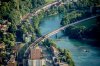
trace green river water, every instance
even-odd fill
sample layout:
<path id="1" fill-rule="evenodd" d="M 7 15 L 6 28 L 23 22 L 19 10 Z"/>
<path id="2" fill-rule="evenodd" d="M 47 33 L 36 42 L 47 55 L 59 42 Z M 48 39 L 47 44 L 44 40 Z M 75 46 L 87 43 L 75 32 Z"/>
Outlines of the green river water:
<path id="1" fill-rule="evenodd" d="M 69 50 L 70 50 L 70 51 L 72 55 L 72 57 L 74 61 L 76 66 L 100 66 L 100 49 L 91 45 L 86 43 L 87 42 L 82 42 L 78 40 L 73 39 L 69 39 L 66 35 L 66 38 L 65 36 L 61 36 L 64 34 L 60 32 L 56 35 L 61 38 L 59 39 L 61 40 L 58 40 L 54 37 L 57 37 L 55 35 L 49 38 L 53 38 L 52 39 L 57 41 L 55 41 L 57 45 L 57 46 L 61 48 L 65 48 Z M 44 35 L 58 28 L 60 28 L 60 22 L 62 18 L 62 15 L 55 15 L 53 16 L 48 17 L 44 18 L 41 22 L 43 23 L 40 25 L 41 34 Z M 85 50 L 88 50 L 88 52 L 83 51 Z"/>

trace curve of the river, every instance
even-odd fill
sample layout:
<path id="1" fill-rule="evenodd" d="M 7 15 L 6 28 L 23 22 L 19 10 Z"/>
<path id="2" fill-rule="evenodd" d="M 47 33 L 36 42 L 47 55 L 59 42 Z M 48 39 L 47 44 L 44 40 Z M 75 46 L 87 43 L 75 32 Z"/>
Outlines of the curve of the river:
<path id="1" fill-rule="evenodd" d="M 74 61 L 76 66 L 100 66 L 100 50 L 99 52 L 100 49 L 96 47 L 94 47 L 84 42 L 81 42 L 73 39 L 69 39 L 68 37 L 61 36 L 64 34 L 62 33 L 61 32 L 56 35 L 61 38 L 59 39 L 61 40 L 57 40 L 55 37 L 57 36 L 53 36 L 50 38 L 54 39 L 57 44 L 58 47 L 63 48 L 67 48 L 69 51 L 70 49 L 70 51 L 72 55 L 72 57 Z M 55 15 L 51 17 L 47 17 L 43 19 L 41 23 L 42 23 L 40 26 L 41 34 L 44 35 L 58 28 L 60 28 L 60 23 L 62 16 L 63 15 Z M 89 51 L 90 52 L 84 52 L 85 49 Z"/>

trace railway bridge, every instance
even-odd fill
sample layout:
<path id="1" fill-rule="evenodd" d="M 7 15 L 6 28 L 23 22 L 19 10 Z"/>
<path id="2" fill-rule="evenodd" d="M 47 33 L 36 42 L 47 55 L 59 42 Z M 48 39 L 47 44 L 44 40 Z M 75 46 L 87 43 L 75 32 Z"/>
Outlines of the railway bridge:
<path id="1" fill-rule="evenodd" d="M 44 40 L 50 37 L 51 37 L 51 36 L 56 34 L 62 30 L 64 30 L 64 29 L 69 27 L 70 26 L 77 25 L 75 24 L 81 23 L 87 20 L 97 17 L 98 16 L 93 16 L 85 19 L 83 19 L 79 21 L 77 21 L 73 23 L 71 23 L 62 27 L 51 32 L 45 35 L 40 37 L 33 42 L 26 50 L 24 56 L 28 56 L 27 55 L 30 49 L 34 47 L 39 43 Z"/>

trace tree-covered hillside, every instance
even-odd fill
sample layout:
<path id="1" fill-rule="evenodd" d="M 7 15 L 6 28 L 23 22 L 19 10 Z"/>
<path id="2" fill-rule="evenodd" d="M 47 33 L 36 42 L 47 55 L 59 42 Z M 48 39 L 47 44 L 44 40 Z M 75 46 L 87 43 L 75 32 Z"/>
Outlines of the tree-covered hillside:
<path id="1" fill-rule="evenodd" d="M 37 25 L 39 25 L 38 24 L 38 23 L 40 19 L 42 14 L 40 16 L 36 16 L 38 17 L 34 20 L 33 18 L 34 25 L 32 22 L 32 24 L 28 21 L 30 20 L 22 21 L 27 14 L 31 12 L 33 12 L 33 10 L 39 7 L 48 3 L 49 2 L 47 2 L 44 0 L 0 0 L 0 65 L 1 66 L 1 64 L 4 65 L 6 65 L 10 58 L 12 54 L 14 55 L 16 54 L 12 51 L 14 51 L 14 46 L 16 49 L 17 45 L 16 47 L 17 42 L 19 42 L 19 41 L 23 43 L 34 41 L 35 37 L 35 35 L 36 31 L 38 35 L 39 33 L 39 31 L 38 26 L 36 27 L 38 28 L 33 27 Z M 30 38 L 31 36 L 31 40 L 29 40 Z"/>
<path id="2" fill-rule="evenodd" d="M 41 25 L 41 20 L 45 15 L 45 17 L 57 14 L 64 14 L 64 15 L 61 21 L 61 26 L 63 26 L 73 22 L 81 19 L 81 17 L 87 17 L 87 15 L 90 16 L 90 8 L 93 7 L 94 9 L 93 9 L 94 11 L 92 12 L 95 12 L 95 7 L 98 6 L 100 6 L 100 0 L 77 0 L 77 2 L 73 0 L 5 0 L 0 0 L 0 66 L 3 65 L 7 65 L 7 60 L 8 62 L 11 57 L 11 55 L 14 55 L 16 59 L 19 63 L 22 62 L 23 62 L 24 54 L 23 54 L 24 52 L 31 43 L 36 39 L 41 36 L 40 30 L 39 27 L 40 23 Z M 84 37 L 88 38 L 87 35 L 91 38 L 91 37 L 93 38 L 95 37 L 91 35 L 97 34 L 96 35 L 96 37 L 99 36 L 100 30 L 100 21 L 98 17 L 97 22 L 98 22 L 96 26 L 89 31 L 90 27 L 89 29 L 85 29 L 84 26 L 78 27 L 74 27 L 76 26 L 71 27 L 65 30 L 66 35 L 67 34 L 71 34 L 69 35 L 70 37 L 72 36 L 76 38 L 78 34 L 79 37 L 78 38 L 80 39 L 84 33 Z M 18 51 L 15 52 L 16 48 L 14 47 L 18 47 L 15 45 L 22 45 L 23 43 L 24 47 L 20 49 L 22 49 L 22 54 L 21 51 L 18 55 L 19 57 L 16 56 Z M 47 7 L 47 10 L 41 9 L 42 7 L 48 5 L 46 4 L 50 4 L 50 6 L 52 2 L 57 2 L 58 1 L 58 2 L 57 4 L 49 7 L 49 10 Z M 31 17 L 31 19 L 25 19 L 28 15 L 32 15 L 35 11 L 36 15 Z M 39 10 L 38 14 L 36 11 L 38 11 Z M 67 30 L 70 31 L 67 33 Z M 95 30 L 97 30 L 96 34 L 95 31 Z M 19 46 L 17 49 L 19 50 Z M 63 1 L 61 2 L 60 3 L 59 1 Z M 97 37 L 96 39 L 98 39 Z M 79 12 L 80 11 L 82 12 Z M 77 33 L 74 33 L 75 32 Z"/>
<path id="3" fill-rule="evenodd" d="M 71 1 L 72 3 L 65 5 L 66 9 L 70 11 L 67 11 L 67 12 L 63 17 L 60 24 L 63 25 L 61 26 L 67 25 L 71 23 L 85 18 L 93 16 L 99 16 L 94 19 L 90 19 L 92 20 L 85 21 L 85 24 L 83 23 L 79 25 L 72 26 L 68 28 L 66 28 L 64 34 L 70 37 L 71 38 L 77 39 L 80 40 L 90 41 L 90 43 L 97 44 L 94 42 L 99 42 L 100 40 L 100 28 L 99 30 L 100 26 L 100 18 L 99 20 L 100 16 L 100 11 L 98 13 L 97 10 L 100 10 L 100 4 L 100 0 L 77 0 L 77 2 L 76 2 L 73 0 Z M 66 2 L 66 0 L 63 1 Z M 99 43 L 98 45 L 100 46 Z M 71 9 L 73 10 L 70 10 Z"/>
<path id="4" fill-rule="evenodd" d="M 1 0 L 1 4 L 0 7 L 1 5 L 0 10 L 0 19 L 8 20 L 9 21 L 15 24 L 16 24 L 20 23 L 20 19 L 23 18 L 21 17 L 28 13 L 34 8 L 39 7 L 39 6 L 44 4 L 45 2 L 45 0 L 7 0 L 9 1 L 5 0 L 6 1 L 2 0 Z"/>

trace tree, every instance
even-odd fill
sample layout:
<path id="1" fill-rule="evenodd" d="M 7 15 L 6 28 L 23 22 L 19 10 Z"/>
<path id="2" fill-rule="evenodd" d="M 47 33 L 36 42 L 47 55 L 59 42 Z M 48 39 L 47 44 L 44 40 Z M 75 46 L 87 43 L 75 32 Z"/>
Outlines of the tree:
<path id="1" fill-rule="evenodd" d="M 5 3 L 1 3 L 0 12 L 0 17 L 6 19 L 7 19 L 10 11 L 10 9 L 7 2 L 3 2 Z"/>
<path id="2" fill-rule="evenodd" d="M 12 24 L 18 25 L 20 22 L 20 12 L 14 9 L 11 11 L 10 12 L 9 17 L 9 21 L 13 23 Z"/>
<path id="3" fill-rule="evenodd" d="M 32 0 L 32 7 L 35 8 L 41 5 L 45 4 L 45 0 Z"/>
<path id="4" fill-rule="evenodd" d="M 31 41 L 33 42 L 35 40 L 35 36 L 33 35 L 32 34 Z"/>
<path id="5" fill-rule="evenodd" d="M 76 11 L 73 11 L 69 13 L 66 13 L 62 19 L 60 24 L 63 26 L 69 24 L 73 22 L 78 18 L 81 17 L 81 13 L 80 13 Z"/>
<path id="6" fill-rule="evenodd" d="M 16 32 L 17 28 L 18 27 L 14 24 L 11 24 L 8 29 L 9 32 L 14 33 Z"/>
<path id="7" fill-rule="evenodd" d="M 67 8 L 66 10 L 65 6 L 59 6 L 58 8 L 58 12 L 61 13 L 66 13 L 67 12 Z"/>
<path id="8" fill-rule="evenodd" d="M 15 41 L 15 39 L 14 35 L 10 33 L 9 36 L 10 41 Z"/>
<path id="9" fill-rule="evenodd" d="M 100 4 L 100 0 L 77 0 L 77 5 L 80 7 L 89 7 L 94 5 L 95 4 Z"/>
<path id="10" fill-rule="evenodd" d="M 68 15 L 66 17 L 65 15 L 62 19 L 60 24 L 64 26 L 65 25 L 69 24 L 70 22 Z"/>

